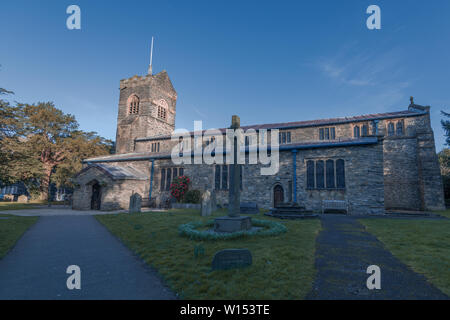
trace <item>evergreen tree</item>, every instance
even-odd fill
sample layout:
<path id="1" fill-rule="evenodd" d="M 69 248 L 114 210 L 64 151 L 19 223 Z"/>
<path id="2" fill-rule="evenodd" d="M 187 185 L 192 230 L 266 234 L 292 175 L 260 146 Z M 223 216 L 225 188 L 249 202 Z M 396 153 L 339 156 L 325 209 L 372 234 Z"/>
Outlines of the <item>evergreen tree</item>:
<path id="1" fill-rule="evenodd" d="M 445 132 L 446 141 L 446 145 L 450 146 L 450 120 L 446 120 L 442 119 L 441 122 L 443 128 Z M 441 111 L 442 115 L 446 117 L 446 118 L 450 118 L 450 113 L 447 113 L 443 111 Z"/>

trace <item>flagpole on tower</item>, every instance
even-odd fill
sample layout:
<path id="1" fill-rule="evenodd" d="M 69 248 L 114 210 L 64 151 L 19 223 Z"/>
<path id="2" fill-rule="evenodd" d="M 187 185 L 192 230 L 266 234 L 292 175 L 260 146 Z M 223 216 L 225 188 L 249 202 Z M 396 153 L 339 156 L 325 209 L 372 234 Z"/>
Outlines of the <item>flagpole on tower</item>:
<path id="1" fill-rule="evenodd" d="M 149 76 L 150 75 L 152 75 L 152 63 L 153 47 L 154 37 L 152 36 L 151 46 L 150 59 L 150 63 L 148 71 Z"/>

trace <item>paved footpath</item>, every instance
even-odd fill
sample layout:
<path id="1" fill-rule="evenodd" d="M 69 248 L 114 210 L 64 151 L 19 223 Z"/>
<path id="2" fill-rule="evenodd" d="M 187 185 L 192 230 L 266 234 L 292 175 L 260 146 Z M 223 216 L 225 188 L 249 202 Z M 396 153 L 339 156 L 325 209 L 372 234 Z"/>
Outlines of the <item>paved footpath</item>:
<path id="1" fill-rule="evenodd" d="M 166 287 L 156 273 L 141 261 L 92 216 L 47 216 L 40 218 L 36 224 L 29 229 L 17 243 L 15 247 L 0 261 L 0 299 L 175 299 L 176 295 Z M 78 265 L 81 270 L 81 290 L 68 290 L 66 284 L 67 279 L 70 275 L 65 273 L 68 265 Z"/>
<path id="2" fill-rule="evenodd" d="M 364 226 L 354 218 L 336 215 L 327 215 L 322 218 L 322 232 L 317 236 L 316 249 L 316 267 L 318 272 L 312 289 L 306 299 L 449 299 L 446 295 L 426 281 L 425 277 L 414 272 L 390 253 L 376 237 L 365 231 Z M 369 290 L 366 285 L 367 278 L 371 275 L 366 273 L 367 267 L 371 265 L 378 265 L 381 270 L 381 290 Z"/>

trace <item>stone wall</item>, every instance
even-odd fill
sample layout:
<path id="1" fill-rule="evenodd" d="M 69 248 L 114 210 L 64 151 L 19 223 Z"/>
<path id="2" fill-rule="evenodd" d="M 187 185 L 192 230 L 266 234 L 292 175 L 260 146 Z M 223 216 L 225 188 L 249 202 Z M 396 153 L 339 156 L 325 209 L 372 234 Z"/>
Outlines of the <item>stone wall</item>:
<path id="1" fill-rule="evenodd" d="M 128 209 L 130 196 L 134 193 L 138 193 L 145 198 L 145 192 L 148 182 L 140 180 L 113 180 L 103 172 L 96 168 L 91 168 L 77 176 L 76 180 L 77 186 L 74 191 L 73 196 L 73 209 L 78 210 L 91 210 L 92 187 L 96 181 L 101 185 L 101 205 L 100 209 L 103 211 L 107 211 L 124 209 Z"/>
<path id="2" fill-rule="evenodd" d="M 416 137 L 406 138 L 389 137 L 384 139 L 384 173 L 385 195 L 385 204 L 387 209 L 396 209 L 421 210 L 421 198 L 419 190 L 418 164 L 417 153 L 417 141 Z"/>
<path id="3" fill-rule="evenodd" d="M 372 146 L 360 146 L 337 148 L 301 150 L 297 154 L 297 198 L 299 203 L 309 209 L 316 211 L 321 211 L 322 200 L 348 200 L 350 204 L 351 214 L 378 214 L 384 212 L 383 150 L 382 143 Z M 243 166 L 243 188 L 241 195 L 241 202 L 256 201 L 260 207 L 268 209 L 273 206 L 273 190 L 276 185 L 281 185 L 284 190 L 284 201 L 289 202 L 293 200 L 293 163 L 292 152 L 284 151 L 279 154 L 280 167 L 279 172 L 272 176 L 264 176 L 260 175 L 261 164 L 253 165 L 247 164 Z M 306 161 L 310 159 L 343 159 L 345 163 L 345 174 L 346 188 L 342 190 L 306 190 Z M 204 165 L 192 165 L 184 165 L 184 173 L 193 180 L 191 188 L 201 190 L 214 189 L 215 183 L 214 166 Z M 216 190 L 217 203 L 223 205 L 228 203 L 228 190 Z M 171 164 L 167 163 L 159 168 Z"/>
<path id="4" fill-rule="evenodd" d="M 120 85 L 119 110 L 118 111 L 116 141 L 116 153 L 123 153 L 134 152 L 134 139 L 157 135 L 170 135 L 173 131 L 175 127 L 176 105 L 177 96 L 175 91 L 166 72 L 165 71 L 153 76 L 148 75 L 143 77 L 135 76 L 129 79 L 121 80 Z M 134 94 L 139 97 L 139 113 L 135 115 L 129 115 L 127 102 L 129 97 Z M 157 103 L 160 99 L 164 99 L 168 103 L 167 118 L 165 119 L 158 118 L 157 111 L 158 110 Z"/>

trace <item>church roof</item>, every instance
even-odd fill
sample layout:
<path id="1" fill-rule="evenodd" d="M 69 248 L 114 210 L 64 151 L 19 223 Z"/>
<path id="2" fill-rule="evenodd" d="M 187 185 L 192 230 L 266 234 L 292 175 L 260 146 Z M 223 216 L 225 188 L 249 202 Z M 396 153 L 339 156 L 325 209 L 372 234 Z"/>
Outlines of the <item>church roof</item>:
<path id="1" fill-rule="evenodd" d="M 378 137 L 362 137 L 355 139 L 351 138 L 332 141 L 325 141 L 301 142 L 279 145 L 279 150 L 282 151 L 308 149 L 325 148 L 342 147 L 355 146 L 372 145 L 378 143 Z M 83 163 L 105 163 L 110 162 L 133 161 L 140 161 L 160 159 L 171 159 L 171 152 L 165 152 L 158 153 L 152 152 L 142 152 L 140 153 L 133 153 L 119 154 L 94 158 L 84 160 Z M 247 147 L 245 151 L 249 151 Z M 270 151 L 270 144 L 268 148 Z"/>
<path id="2" fill-rule="evenodd" d="M 259 130 L 264 129 L 268 130 L 273 129 L 290 129 L 306 127 L 312 127 L 329 125 L 342 124 L 354 122 L 367 121 L 379 120 L 402 117 L 418 116 L 426 113 L 427 112 L 415 109 L 416 110 L 406 110 L 394 112 L 371 114 L 348 117 L 333 118 L 314 120 L 298 121 L 294 122 L 274 123 L 250 125 L 240 127 L 244 130 L 252 129 Z M 136 139 L 136 141 L 142 141 L 159 140 L 170 139 L 171 135 L 157 135 L 159 136 L 154 136 Z M 224 133 L 227 128 L 220 128 L 218 130 Z M 194 132 L 189 132 L 193 135 L 194 135 Z M 203 130 L 204 133 L 207 130 Z"/>
<path id="3" fill-rule="evenodd" d="M 102 163 L 89 164 L 91 165 L 86 167 L 77 174 L 77 176 L 82 173 L 92 168 L 96 168 L 103 172 L 107 175 L 114 180 L 147 180 L 147 175 L 136 169 L 128 165 L 126 166 L 120 166 Z"/>

